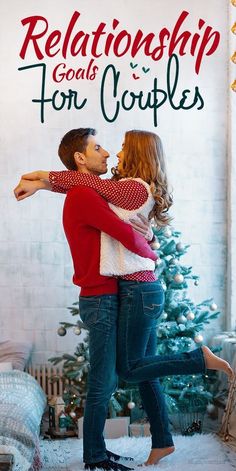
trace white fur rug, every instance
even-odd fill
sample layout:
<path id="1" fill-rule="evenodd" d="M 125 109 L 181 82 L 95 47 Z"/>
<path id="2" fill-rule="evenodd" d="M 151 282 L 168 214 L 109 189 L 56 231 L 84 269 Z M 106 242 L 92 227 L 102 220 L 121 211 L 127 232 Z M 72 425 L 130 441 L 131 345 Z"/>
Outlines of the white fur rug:
<path id="1" fill-rule="evenodd" d="M 174 436 L 174 440 L 176 451 L 171 455 L 161 460 L 158 466 L 153 466 L 146 468 L 137 467 L 138 464 L 144 462 L 148 455 L 150 446 L 150 437 L 137 438 L 123 437 L 119 439 L 110 439 L 106 441 L 108 449 L 124 456 L 132 456 L 135 462 L 122 462 L 127 465 L 134 468 L 138 471 L 142 469 L 153 471 L 157 470 L 176 471 L 208 471 L 236 471 L 236 447 L 235 449 L 225 444 L 214 434 L 195 435 L 191 437 Z M 83 470 L 82 454 L 82 440 L 74 438 L 63 440 L 42 440 L 40 445 L 44 466 L 42 471 L 79 471 Z"/>

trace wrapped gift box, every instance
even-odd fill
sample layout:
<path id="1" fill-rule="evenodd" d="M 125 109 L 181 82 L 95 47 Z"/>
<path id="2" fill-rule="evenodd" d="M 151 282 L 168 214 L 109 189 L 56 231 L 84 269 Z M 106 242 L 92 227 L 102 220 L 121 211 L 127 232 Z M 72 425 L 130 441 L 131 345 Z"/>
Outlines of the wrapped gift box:
<path id="1" fill-rule="evenodd" d="M 115 417 L 117 418 L 107 419 L 106 421 L 104 431 L 104 438 L 119 438 L 123 436 L 128 436 L 130 420 L 130 417 Z M 78 421 L 78 438 L 83 438 L 83 417 L 81 417 Z"/>
<path id="2" fill-rule="evenodd" d="M 132 437 L 139 437 L 150 436 L 150 424 L 147 422 L 143 423 L 133 423 L 129 425 L 129 436 Z"/>

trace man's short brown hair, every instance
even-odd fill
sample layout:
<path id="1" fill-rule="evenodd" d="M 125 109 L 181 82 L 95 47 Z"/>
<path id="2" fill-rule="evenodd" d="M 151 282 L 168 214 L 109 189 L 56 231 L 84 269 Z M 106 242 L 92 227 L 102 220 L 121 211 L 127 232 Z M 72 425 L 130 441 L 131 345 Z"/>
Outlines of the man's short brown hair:
<path id="1" fill-rule="evenodd" d="M 79 129 L 74 129 L 66 133 L 62 139 L 58 149 L 58 154 L 61 160 L 67 169 L 72 170 L 77 170 L 77 166 L 74 157 L 74 152 L 79 152 L 84 153 L 87 146 L 87 140 L 90 135 L 95 135 L 97 131 L 93 128 L 77 128 Z"/>

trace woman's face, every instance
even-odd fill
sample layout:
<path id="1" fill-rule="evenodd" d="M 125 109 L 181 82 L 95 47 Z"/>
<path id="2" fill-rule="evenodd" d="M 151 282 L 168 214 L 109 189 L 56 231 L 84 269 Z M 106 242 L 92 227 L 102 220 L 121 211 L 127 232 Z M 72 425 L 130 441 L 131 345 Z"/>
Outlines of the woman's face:
<path id="1" fill-rule="evenodd" d="M 124 152 L 125 140 L 122 144 L 122 150 L 121 148 L 120 152 L 117 153 L 118 163 L 117 167 L 118 171 L 119 171 L 122 166 L 124 158 Z"/>

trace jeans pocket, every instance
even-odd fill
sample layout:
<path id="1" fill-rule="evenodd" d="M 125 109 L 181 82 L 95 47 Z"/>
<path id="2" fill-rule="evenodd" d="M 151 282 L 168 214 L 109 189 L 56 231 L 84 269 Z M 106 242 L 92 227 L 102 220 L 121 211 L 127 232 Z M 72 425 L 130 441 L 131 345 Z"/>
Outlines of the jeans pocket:
<path id="1" fill-rule="evenodd" d="M 145 315 L 154 319 L 157 319 L 161 314 L 163 310 L 164 304 L 164 294 L 163 290 L 157 290 L 153 291 L 149 291 L 143 292 L 141 293 L 142 297 L 142 301 L 143 311 L 144 315 Z"/>
<path id="2" fill-rule="evenodd" d="M 100 299 L 98 299 L 91 297 L 81 297 L 79 300 L 79 304 L 80 316 L 82 321 L 85 325 L 88 328 L 97 322 L 98 318 L 100 303 Z"/>

